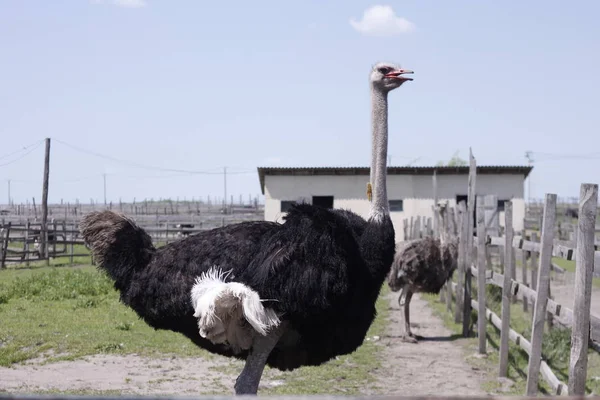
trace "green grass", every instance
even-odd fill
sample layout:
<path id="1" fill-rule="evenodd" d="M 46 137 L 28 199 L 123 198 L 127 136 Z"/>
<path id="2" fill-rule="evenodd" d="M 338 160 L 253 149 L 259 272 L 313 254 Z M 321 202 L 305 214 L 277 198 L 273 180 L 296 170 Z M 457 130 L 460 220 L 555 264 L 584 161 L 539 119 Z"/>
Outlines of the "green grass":
<path id="1" fill-rule="evenodd" d="M 168 331 L 155 331 L 138 318 L 134 312 L 119 302 L 118 294 L 106 276 L 91 266 L 69 267 L 11 268 L 0 272 L 0 366 L 10 366 L 34 358 L 43 363 L 75 359 L 89 355 L 107 353 L 124 355 L 133 353 L 149 357 L 169 355 L 184 357 L 217 357 L 197 347 L 180 334 Z M 353 354 L 339 357 L 319 367 L 305 367 L 282 374 L 278 371 L 267 368 L 265 374 L 285 381 L 284 385 L 264 390 L 264 394 L 313 394 L 322 393 L 352 395 L 360 393 L 365 386 L 374 387 L 375 383 L 374 371 L 381 367 L 380 360 L 382 349 L 378 342 L 368 340 Z M 377 303 L 378 316 L 366 337 L 381 336 L 385 329 L 388 313 L 388 305 L 386 299 L 380 298 Z M 233 362 L 221 368 L 235 376 L 240 372 L 240 362 Z M 389 289 L 384 285 L 382 295 Z M 228 394 L 232 388 L 228 387 L 225 390 Z"/>
<path id="2" fill-rule="evenodd" d="M 165 331 L 155 331 L 138 318 L 133 311 L 119 303 L 118 295 L 107 278 L 93 267 L 89 266 L 76 269 L 58 268 L 18 269 L 0 272 L 0 366 L 6 366 L 45 354 L 49 354 L 47 361 L 62 359 L 71 359 L 98 353 L 138 354 L 143 355 L 176 354 L 182 356 L 205 356 L 209 354 L 198 348 L 181 335 Z"/>
<path id="3" fill-rule="evenodd" d="M 552 260 L 555 264 L 569 272 L 575 273 L 576 271 L 576 265 L 575 261 L 563 259 L 564 258 L 553 257 Z M 600 288 L 600 278 L 593 277 L 592 283 L 593 287 L 595 287 Z"/>
<path id="4" fill-rule="evenodd" d="M 570 329 L 556 327 L 543 333 L 542 356 L 561 382 L 568 384 L 568 369 L 570 354 Z M 500 333 L 489 321 L 486 325 L 486 332 L 488 343 L 488 357 L 482 358 L 469 357 L 470 362 L 488 373 L 488 380 L 484 389 L 490 392 L 498 391 L 501 385 L 496 378 L 498 376 Z M 506 394 L 515 395 L 521 395 L 525 393 L 528 362 L 528 355 L 515 344 L 510 341 L 509 350 L 509 363 L 508 376 L 515 384 Z M 510 325 L 512 329 L 524 336 L 528 341 L 531 337 L 531 315 L 523 311 L 522 303 L 511 304 L 511 318 Z M 600 355 L 590 348 L 588 355 L 587 394 L 600 392 Z M 462 324 L 456 324 L 452 314 L 447 311 L 445 304 L 439 303 L 439 296 L 427 295 L 426 298 L 436 314 L 441 317 L 447 327 L 455 333 L 462 333 Z M 486 291 L 487 305 L 496 315 L 501 316 L 501 288 L 487 284 Z M 477 350 L 477 338 L 473 337 L 466 341 L 466 346 L 469 352 L 474 354 Z M 539 388 L 542 393 L 553 393 L 540 375 Z M 472 321 L 475 327 L 477 315 L 474 309 Z M 473 296 L 477 296 L 475 288 Z"/>
<path id="5" fill-rule="evenodd" d="M 560 267 L 564 269 L 569 272 L 575 272 L 576 270 L 575 261 L 569 260 L 564 259 L 559 257 L 552 257 L 552 262 L 556 264 Z"/>

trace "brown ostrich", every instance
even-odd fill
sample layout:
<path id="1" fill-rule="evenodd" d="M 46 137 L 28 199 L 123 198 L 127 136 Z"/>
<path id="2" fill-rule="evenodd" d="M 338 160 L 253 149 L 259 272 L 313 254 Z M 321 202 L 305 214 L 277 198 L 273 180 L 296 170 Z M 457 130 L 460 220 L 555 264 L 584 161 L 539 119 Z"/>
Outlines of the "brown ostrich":
<path id="1" fill-rule="evenodd" d="M 448 204 L 440 205 L 440 213 L 442 224 L 440 240 L 429 236 L 419 239 L 406 241 L 398 243 L 394 260 L 391 270 L 388 276 L 388 284 L 392 291 L 400 291 L 398 302 L 400 307 L 404 309 L 404 319 L 405 329 L 402 339 L 407 342 L 417 343 L 417 337 L 411 333 L 409 312 L 410 302 L 413 294 L 418 292 L 431 293 L 439 293 L 443 286 L 451 277 L 457 266 L 458 246 L 458 238 L 450 238 L 447 232 L 444 215 Z"/>

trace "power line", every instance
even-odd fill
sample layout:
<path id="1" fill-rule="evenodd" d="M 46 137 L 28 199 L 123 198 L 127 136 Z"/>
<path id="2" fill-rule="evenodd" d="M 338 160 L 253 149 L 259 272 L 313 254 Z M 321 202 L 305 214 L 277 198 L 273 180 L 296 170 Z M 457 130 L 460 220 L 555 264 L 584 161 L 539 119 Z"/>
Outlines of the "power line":
<path id="1" fill-rule="evenodd" d="M 0 167 L 6 166 L 14 163 L 20 160 L 28 155 L 39 147 L 42 143 L 43 142 L 40 142 L 32 148 L 30 150 L 23 154 L 19 157 L 8 162 L 1 164 L 0 163 Z"/>
<path id="2" fill-rule="evenodd" d="M 0 160 L 11 156 L 22 151 L 26 150 L 31 147 L 37 145 L 41 144 L 43 141 L 44 140 L 39 140 L 41 141 L 38 141 L 29 145 L 25 146 L 24 147 L 20 149 L 4 155 L 2 156 L 0 156 Z"/>
<path id="3" fill-rule="evenodd" d="M 105 175 L 108 177 L 114 177 L 117 179 L 137 180 L 146 179 L 161 179 L 170 178 L 185 177 L 189 177 L 192 175 L 188 173 L 171 174 L 163 175 L 124 175 L 116 173 L 109 173 L 101 174 L 97 174 L 80 177 L 61 180 L 54 179 L 53 182 L 60 184 L 76 183 L 88 180 L 97 179 L 101 178 Z M 255 174 L 255 171 L 233 172 L 229 172 L 229 169 L 227 172 L 228 175 L 236 174 L 234 175 L 245 174 Z M 33 181 L 13 180 L 13 182 L 38 183 Z M 223 174 L 222 172 L 219 174 Z"/>
<path id="4" fill-rule="evenodd" d="M 54 139 L 57 142 L 61 144 L 71 148 L 77 151 L 93 155 L 100 158 L 107 159 L 120 163 L 134 167 L 139 168 L 151 170 L 155 170 L 167 172 L 175 172 L 193 175 L 201 174 L 212 175 L 221 175 L 223 172 L 211 171 L 185 170 L 181 169 L 166 168 L 146 165 L 132 162 L 124 160 L 114 157 L 78 147 L 60 140 Z M 240 173 L 249 173 L 245 171 L 237 172 Z"/>

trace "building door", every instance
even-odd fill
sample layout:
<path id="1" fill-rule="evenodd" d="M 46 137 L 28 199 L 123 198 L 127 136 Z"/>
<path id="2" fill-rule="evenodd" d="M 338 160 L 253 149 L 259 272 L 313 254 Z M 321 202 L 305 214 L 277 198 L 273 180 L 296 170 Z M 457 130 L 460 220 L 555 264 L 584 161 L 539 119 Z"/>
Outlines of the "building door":
<path id="1" fill-rule="evenodd" d="M 464 201 L 466 208 L 468 201 L 468 195 L 456 195 L 456 200 L 457 206 L 458 208 L 458 204 L 462 201 Z M 473 226 L 475 229 L 477 225 L 476 216 L 476 207 L 474 207 L 473 212 Z M 475 199 L 476 201 L 477 196 L 474 197 L 476 197 Z"/>
<path id="2" fill-rule="evenodd" d="M 332 196 L 313 196 L 312 199 L 312 204 L 315 205 L 327 208 L 333 208 L 334 197 Z"/>

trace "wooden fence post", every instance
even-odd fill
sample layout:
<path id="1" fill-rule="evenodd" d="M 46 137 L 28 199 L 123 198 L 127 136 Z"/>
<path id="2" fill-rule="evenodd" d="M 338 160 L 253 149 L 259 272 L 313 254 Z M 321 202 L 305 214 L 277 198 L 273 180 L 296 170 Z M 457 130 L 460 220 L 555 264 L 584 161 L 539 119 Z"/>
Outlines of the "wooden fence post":
<path id="1" fill-rule="evenodd" d="M 457 272 L 457 283 L 455 297 L 456 295 L 455 314 L 455 323 L 459 323 L 462 321 L 463 311 L 462 305 L 463 297 L 463 285 L 465 273 L 464 265 L 465 259 L 465 244 L 466 240 L 464 226 L 467 222 L 466 209 L 466 205 L 464 201 L 461 201 L 458 206 L 459 220 L 459 224 L 458 228 L 459 236 L 458 259 Z"/>
<path id="2" fill-rule="evenodd" d="M 420 239 L 421 237 L 421 218 L 419 217 L 417 217 L 414 224 L 413 229 L 414 229 L 413 236 L 414 239 Z M 223 225 L 224 227 L 224 223 L 223 221 Z"/>
<path id="3" fill-rule="evenodd" d="M 481 196 L 477 198 L 477 255 L 478 277 L 477 276 L 478 290 L 478 348 L 479 354 L 486 354 L 486 325 L 487 321 L 485 317 L 486 315 L 486 279 L 485 275 L 486 271 L 486 247 L 485 240 L 486 236 L 485 231 L 485 225 L 484 200 Z"/>
<path id="4" fill-rule="evenodd" d="M 510 249 L 510 253 L 512 269 L 511 270 L 511 278 L 512 280 L 517 281 L 516 267 L 516 250 L 513 245 L 514 244 L 511 244 Z M 518 297 L 516 296 L 512 296 L 512 303 L 517 303 L 518 301 Z M 514 227 L 513 229 L 513 240 L 514 238 Z"/>
<path id="5" fill-rule="evenodd" d="M 25 254 L 25 263 L 26 267 L 30 267 L 30 260 L 29 249 L 30 251 L 29 244 L 29 240 L 30 222 L 28 218 L 26 224 L 25 239 L 24 237 L 25 242 L 24 246 Z"/>
<path id="6" fill-rule="evenodd" d="M 534 291 L 537 290 L 538 255 L 538 252 L 532 250 L 531 255 L 530 263 L 531 267 L 531 286 Z M 531 241 L 537 243 L 538 241 L 538 236 L 536 232 L 532 232 L 531 237 Z"/>
<path id="7" fill-rule="evenodd" d="M 4 243 L 5 225 L 4 220 L 3 218 L 0 222 L 0 261 L 2 257 L 2 256 L 4 252 Z M 1 262 L 0 264 L 0 268 L 1 270 L 4 266 Z"/>
<path id="8" fill-rule="evenodd" d="M 504 261 L 505 263 L 502 296 L 501 323 L 500 357 L 499 366 L 499 377 L 508 377 L 508 364 L 509 342 L 510 319 L 511 291 L 512 284 L 511 280 L 512 272 L 515 266 L 511 264 L 513 260 L 511 256 L 513 239 L 512 214 L 512 201 L 505 201 L 505 232 Z"/>
<path id="9" fill-rule="evenodd" d="M 52 222 L 53 228 L 53 238 L 52 245 L 53 257 L 56 257 L 56 253 L 57 229 L 57 224 L 55 220 Z"/>
<path id="10" fill-rule="evenodd" d="M 439 239 L 442 234 L 447 234 L 441 232 L 441 227 L 445 226 L 441 219 L 446 219 L 445 212 L 442 216 L 439 211 L 439 207 L 434 206 L 434 218 L 433 218 L 435 227 L 433 231 L 433 238 Z M 447 281 L 442 288 L 439 293 L 439 300 L 441 303 L 445 303 L 446 292 L 445 285 L 449 282 Z"/>
<path id="11" fill-rule="evenodd" d="M 5 236 L 3 241 L 4 243 L 2 248 L 2 252 L 0 255 L 0 269 L 5 268 L 5 264 L 8 248 L 9 239 L 11 227 L 12 222 L 8 222 L 8 224 L 4 226 L 5 232 Z"/>
<path id="12" fill-rule="evenodd" d="M 537 395 L 542 351 L 542 342 L 547 303 L 550 271 L 550 266 L 552 254 L 556 213 L 556 194 L 546 194 L 543 215 L 540 258 L 538 270 L 536 300 L 534 310 L 533 324 L 531 338 L 531 353 L 529 357 L 526 391 L 527 396 L 532 396 Z"/>
<path id="13" fill-rule="evenodd" d="M 526 251 L 521 249 L 520 251 L 521 255 L 521 264 L 522 278 L 522 282 L 525 286 L 529 286 L 527 282 L 528 282 L 527 271 L 527 264 Z M 528 312 L 528 306 L 529 300 L 524 294 L 522 298 L 523 304 L 523 310 L 524 312 Z M 526 231 L 524 228 L 521 233 L 523 240 L 526 240 Z"/>
<path id="14" fill-rule="evenodd" d="M 456 236 L 455 218 L 454 207 L 448 207 L 448 211 L 445 216 L 447 223 L 446 227 L 448 231 L 447 234 L 450 239 L 450 237 L 455 238 Z M 452 277 L 446 282 L 446 303 L 447 311 L 450 312 L 452 311 L 452 298 L 453 294 L 452 285 Z"/>
<path id="15" fill-rule="evenodd" d="M 44 168 L 42 198 L 42 217 L 40 233 L 40 245 L 39 249 L 40 253 L 46 260 L 46 265 L 49 265 L 48 242 L 48 228 L 47 224 L 48 210 L 48 197 L 49 177 L 50 155 L 51 138 L 45 138 L 45 151 Z"/>
<path id="16" fill-rule="evenodd" d="M 485 230 L 486 236 L 500 236 L 500 231 L 498 203 L 498 196 L 494 195 L 484 195 Z M 497 247 L 487 247 L 486 250 L 487 266 L 491 271 L 493 270 L 492 255 L 492 250 L 497 251 L 501 250 Z"/>
<path id="17" fill-rule="evenodd" d="M 471 332 L 471 315 L 472 279 L 471 268 L 473 257 L 473 229 L 474 223 L 473 216 L 475 212 L 475 208 L 476 168 L 476 162 L 471 150 L 469 148 L 470 160 L 470 164 L 468 180 L 468 196 L 467 203 L 466 234 L 464 264 L 465 281 L 463 307 L 463 327 L 462 331 L 463 337 L 468 337 Z"/>
<path id="18" fill-rule="evenodd" d="M 568 387 L 569 394 L 573 396 L 584 396 L 587 376 L 588 347 L 589 343 L 590 323 L 591 294 L 594 264 L 595 227 L 598 199 L 598 184 L 581 184 L 577 239 L 576 262 L 576 273 L 574 293 L 573 320 Z"/>
<path id="19" fill-rule="evenodd" d="M 448 226 L 450 230 L 451 234 L 451 236 L 456 236 L 458 235 L 457 230 L 456 215 L 454 206 L 449 209 L 448 219 L 449 217 L 449 224 Z"/>
<path id="20" fill-rule="evenodd" d="M 438 202 L 437 185 L 437 173 L 435 169 L 434 169 L 432 177 L 433 202 L 434 200 L 433 209 L 434 213 L 433 220 L 433 234 L 435 238 L 439 238 L 439 227 L 441 224 L 439 212 Z"/>
<path id="21" fill-rule="evenodd" d="M 548 330 L 551 330 L 554 326 L 554 315 L 550 312 L 548 310 L 546 320 L 547 322 Z M 552 270 L 553 269 L 549 268 L 550 271 L 548 277 L 548 293 L 547 298 L 549 299 L 553 299 L 551 292 L 551 280 Z M 550 258 L 550 267 L 552 262 Z"/>
<path id="22" fill-rule="evenodd" d="M 434 174 L 434 205 L 433 209 L 434 215 L 434 233 L 433 231 L 434 238 L 438 239 L 446 235 L 445 237 L 449 237 L 447 230 L 447 226 L 448 221 L 447 216 L 447 206 L 442 214 L 441 209 L 437 204 L 437 187 L 435 179 L 435 171 Z M 439 300 L 441 303 L 445 303 L 446 292 L 446 286 L 450 280 L 450 278 L 442 287 L 439 294 Z M 446 230 L 446 232 L 442 232 L 442 230 Z"/>

